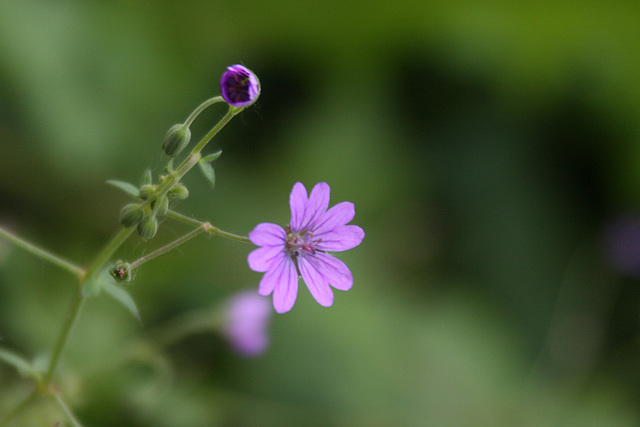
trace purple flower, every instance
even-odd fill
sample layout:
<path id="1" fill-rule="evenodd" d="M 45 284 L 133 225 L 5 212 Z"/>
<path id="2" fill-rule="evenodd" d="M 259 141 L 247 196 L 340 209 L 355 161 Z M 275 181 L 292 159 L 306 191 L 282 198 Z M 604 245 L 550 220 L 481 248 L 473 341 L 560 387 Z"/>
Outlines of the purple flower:
<path id="1" fill-rule="evenodd" d="M 267 327 L 271 316 L 272 310 L 268 301 L 262 297 L 252 292 L 243 292 L 234 296 L 229 300 L 226 313 L 224 327 L 224 334 L 235 351 L 246 356 L 256 356 L 265 351 L 268 345 L 269 339 L 267 332 Z"/>
<path id="2" fill-rule="evenodd" d="M 245 67 L 241 65 L 233 65 L 228 67 L 221 77 L 221 92 L 222 96 L 226 102 L 235 107 L 243 107 L 253 104 L 260 94 L 260 84 L 255 74 Z"/>
<path id="3" fill-rule="evenodd" d="M 356 225 L 347 225 L 355 215 L 354 205 L 350 202 L 342 202 L 329 209 L 330 187 L 325 182 L 315 185 L 309 197 L 303 183 L 296 183 L 290 195 L 291 223 L 284 229 L 276 224 L 266 223 L 258 224 L 249 234 L 250 241 L 261 247 L 249 253 L 248 262 L 251 269 L 258 272 L 265 272 L 259 287 L 259 293 L 265 296 L 273 293 L 273 302 L 276 312 L 281 313 L 289 311 L 295 303 L 298 287 L 298 277 L 301 275 L 313 297 L 321 306 L 331 306 L 333 302 L 333 293 L 330 286 L 340 290 L 349 290 L 353 283 L 352 274 L 345 264 L 336 258 L 326 253 L 344 251 L 358 246 L 364 238 L 364 231 Z"/>

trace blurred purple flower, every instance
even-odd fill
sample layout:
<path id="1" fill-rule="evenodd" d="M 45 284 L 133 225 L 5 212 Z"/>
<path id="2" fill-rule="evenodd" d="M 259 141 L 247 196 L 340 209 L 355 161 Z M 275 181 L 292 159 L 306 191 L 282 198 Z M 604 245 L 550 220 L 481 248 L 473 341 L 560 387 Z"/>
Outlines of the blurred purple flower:
<path id="1" fill-rule="evenodd" d="M 313 297 L 321 306 L 331 306 L 334 298 L 330 285 L 337 289 L 346 291 L 352 287 L 353 281 L 352 275 L 346 264 L 325 252 L 330 251 L 344 251 L 358 246 L 364 238 L 364 231 L 356 225 L 347 225 L 355 215 L 354 205 L 350 202 L 342 202 L 329 209 L 330 187 L 325 183 L 319 183 L 313 189 L 308 198 L 306 189 L 302 183 L 296 183 L 290 195 L 291 223 L 285 230 L 277 224 L 262 223 L 249 233 L 250 241 L 261 247 L 249 253 L 248 262 L 251 269 L 258 272 L 265 272 L 259 287 L 259 293 L 265 296 L 273 293 L 273 302 L 276 312 L 281 313 L 289 311 L 294 304 L 297 296 L 299 275 L 301 275 Z"/>
<path id="2" fill-rule="evenodd" d="M 235 107 L 243 107 L 253 104 L 260 94 L 260 84 L 255 74 L 245 67 L 241 65 L 228 66 L 222 76 L 220 81 L 222 97 L 226 102 Z"/>
<path id="3" fill-rule="evenodd" d="M 257 356 L 265 351 L 269 342 L 269 337 L 267 333 L 267 327 L 272 314 L 272 310 L 268 300 L 252 292 L 244 292 L 236 295 L 229 300 L 226 310 L 226 316 L 224 326 L 224 333 L 234 350 L 245 356 Z"/>
<path id="4" fill-rule="evenodd" d="M 625 215 L 617 218 L 605 226 L 603 235 L 605 256 L 616 271 L 620 273 L 631 277 L 640 278 L 640 216 Z"/>

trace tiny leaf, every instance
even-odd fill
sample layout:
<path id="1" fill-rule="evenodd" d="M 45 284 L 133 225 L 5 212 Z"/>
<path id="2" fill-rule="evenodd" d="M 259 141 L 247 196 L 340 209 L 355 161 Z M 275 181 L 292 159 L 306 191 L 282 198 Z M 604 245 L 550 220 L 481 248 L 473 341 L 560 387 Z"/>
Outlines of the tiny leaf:
<path id="1" fill-rule="evenodd" d="M 37 379 L 38 373 L 29 362 L 17 354 L 7 350 L 0 349 L 0 360 L 13 367 L 17 370 L 20 375 L 33 377 Z"/>
<path id="2" fill-rule="evenodd" d="M 200 169 L 207 180 L 210 183 L 212 190 L 215 186 L 215 174 L 213 166 L 210 163 L 203 161 L 204 159 L 203 159 L 197 163 L 199 164 Z"/>
<path id="3" fill-rule="evenodd" d="M 150 169 L 147 169 L 143 175 L 142 176 L 140 181 L 140 185 L 152 184 L 152 174 Z"/>
<path id="4" fill-rule="evenodd" d="M 208 155 L 204 157 L 199 161 L 203 162 L 210 163 L 217 159 L 221 156 L 222 152 L 221 150 L 209 155 Z"/>
<path id="5" fill-rule="evenodd" d="M 107 180 L 106 183 L 121 190 L 130 195 L 134 197 L 138 197 L 138 191 L 139 193 L 138 187 L 137 187 L 132 184 L 126 182 L 115 180 Z"/>
<path id="6" fill-rule="evenodd" d="M 123 305 L 129 312 L 135 316 L 138 321 L 141 321 L 140 315 L 137 307 L 131 295 L 124 288 L 120 286 L 112 279 L 105 282 L 103 288 L 106 294 L 110 296 Z"/>

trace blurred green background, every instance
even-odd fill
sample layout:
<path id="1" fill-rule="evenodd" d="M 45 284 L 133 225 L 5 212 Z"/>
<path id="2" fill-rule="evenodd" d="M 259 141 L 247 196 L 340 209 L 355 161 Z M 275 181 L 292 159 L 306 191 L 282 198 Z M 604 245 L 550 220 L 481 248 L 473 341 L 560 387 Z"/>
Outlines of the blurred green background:
<path id="1" fill-rule="evenodd" d="M 580 1 L 480 2 L 455 0 L 382 2 L 204 1 L 0 1 L 0 223 L 82 265 L 118 230 L 118 213 L 128 197 L 105 184 L 107 178 L 136 182 L 147 167 L 161 171 L 163 134 L 206 98 L 219 94 L 218 79 L 228 64 L 242 63 L 258 75 L 263 86 L 259 103 L 237 117 L 213 142 L 224 153 L 216 163 L 217 185 L 213 192 L 196 172 L 184 179 L 192 194 L 176 209 L 242 235 L 261 222 L 288 223 L 288 195 L 294 182 L 331 184 L 333 203 L 351 200 L 367 237 L 360 247 L 340 255 L 354 273 L 354 289 L 337 293 L 332 309 L 319 307 L 302 284 L 294 310 L 271 320 L 271 345 L 265 355 L 251 360 L 232 353 L 221 338 L 207 333 L 193 335 L 172 346 L 161 363 L 108 368 L 131 340 L 186 312 L 214 307 L 237 290 L 256 289 L 261 275 L 246 267 L 249 245 L 202 237 L 140 269 L 130 290 L 140 309 L 142 324 L 106 296 L 89 300 L 65 356 L 59 383 L 79 417 L 89 426 L 228 426 L 236 425 L 437 426 L 514 425 L 639 426 L 640 147 L 640 7 L 633 2 Z M 0 343 L 32 358 L 52 349 L 74 288 L 69 275 L 0 240 Z M 30 385 L 10 368 L 0 364 L 0 412 L 28 393 Z M 150 247 L 133 238 L 118 255 L 129 261 L 188 230 L 168 219 Z M 206 131 L 225 109 L 208 110 L 193 126 L 194 138 Z M 32 418 L 53 425 L 61 416 L 46 406 Z"/>

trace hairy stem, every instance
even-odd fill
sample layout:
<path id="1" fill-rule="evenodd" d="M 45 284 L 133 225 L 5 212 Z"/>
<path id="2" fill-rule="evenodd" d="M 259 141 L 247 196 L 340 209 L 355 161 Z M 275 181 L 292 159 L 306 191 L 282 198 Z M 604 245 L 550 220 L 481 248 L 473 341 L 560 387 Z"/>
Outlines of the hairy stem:
<path id="1" fill-rule="evenodd" d="M 0 227 L 0 235 L 17 246 L 73 274 L 79 278 L 83 277 L 85 273 L 84 269 L 52 253 L 47 251 Z"/>
<path id="2" fill-rule="evenodd" d="M 192 124 L 199 114 L 211 105 L 219 102 L 223 102 L 224 100 L 221 96 L 217 96 L 207 100 L 197 107 L 189 116 L 184 123 L 188 128 Z"/>
<path id="3" fill-rule="evenodd" d="M 43 379 L 43 385 L 47 387 L 49 386 L 52 380 L 64 349 L 68 340 L 70 334 L 78 318 L 82 308 L 85 298 L 80 290 L 75 290 L 70 311 L 66 319 L 58 339 L 44 378 Z"/>
<path id="4" fill-rule="evenodd" d="M 209 228 L 206 230 L 210 235 L 224 237 L 236 241 L 244 243 L 251 243 L 250 239 L 244 236 L 238 235 L 224 231 L 212 225 L 209 225 Z M 187 216 L 182 214 L 175 211 L 170 210 L 167 212 L 167 216 L 190 225 L 198 227 L 202 226 L 204 222 L 198 220 Z"/>
<path id="5" fill-rule="evenodd" d="M 193 238 L 204 231 L 208 231 L 210 227 L 213 227 L 208 223 L 203 223 L 199 227 L 187 234 L 172 242 L 167 245 L 160 248 L 146 255 L 131 263 L 129 267 L 132 270 L 149 261 L 154 258 L 163 254 L 171 250 Z"/>

